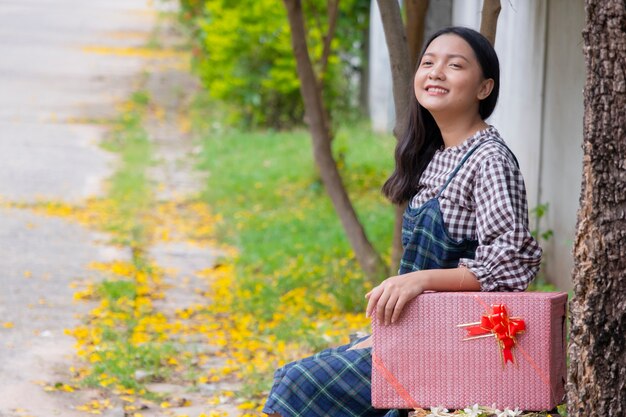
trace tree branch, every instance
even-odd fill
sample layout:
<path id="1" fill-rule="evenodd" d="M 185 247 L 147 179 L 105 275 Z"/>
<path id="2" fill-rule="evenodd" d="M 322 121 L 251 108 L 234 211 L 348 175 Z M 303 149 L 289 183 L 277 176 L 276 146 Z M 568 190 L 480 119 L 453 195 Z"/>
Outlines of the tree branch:
<path id="1" fill-rule="evenodd" d="M 500 0 L 484 0 L 483 6 L 481 14 L 481 20 L 480 33 L 482 34 L 489 40 L 491 44 L 495 46 L 496 33 L 497 25 L 498 18 L 501 10 L 501 4 Z"/>
<path id="2" fill-rule="evenodd" d="M 328 29 L 326 34 L 324 37 L 323 52 L 320 61 L 320 72 L 318 77 L 320 86 L 322 88 L 328 63 L 329 56 L 331 52 L 331 43 L 335 33 L 338 16 L 339 7 L 339 0 L 328 0 Z"/>
<path id="3" fill-rule="evenodd" d="M 399 140 L 407 124 L 409 101 L 413 75 L 409 55 L 408 45 L 398 1 L 394 0 L 377 0 L 381 16 L 385 38 L 388 47 L 392 77 L 394 105 L 396 116 L 394 131 L 395 137 Z M 392 274 L 397 273 L 397 269 L 403 250 L 401 242 L 401 230 L 404 207 L 396 205 L 395 212 L 394 236 L 392 242 Z"/>

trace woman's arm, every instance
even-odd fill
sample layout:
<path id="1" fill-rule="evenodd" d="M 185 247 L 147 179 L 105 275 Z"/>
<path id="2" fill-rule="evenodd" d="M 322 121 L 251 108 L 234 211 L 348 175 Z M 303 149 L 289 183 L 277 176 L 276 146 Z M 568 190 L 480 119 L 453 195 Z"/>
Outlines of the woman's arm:
<path id="1" fill-rule="evenodd" d="M 473 259 L 460 259 L 459 266 L 464 266 L 474 273 L 481 285 L 481 291 L 524 291 L 537 273 L 540 266 L 542 251 L 537 242 L 532 236 L 528 228 L 528 213 L 525 186 L 520 170 L 506 158 L 501 156 L 487 159 L 482 162 L 475 180 L 473 195 L 475 206 L 478 246 Z"/>
<path id="2" fill-rule="evenodd" d="M 475 275 L 465 267 L 450 269 L 441 269 L 418 271 L 390 277 L 366 294 L 368 301 L 366 316 L 371 317 L 374 311 L 380 321 L 386 324 L 393 323 L 398 319 L 406 303 L 425 291 L 479 291 L 481 287 Z"/>

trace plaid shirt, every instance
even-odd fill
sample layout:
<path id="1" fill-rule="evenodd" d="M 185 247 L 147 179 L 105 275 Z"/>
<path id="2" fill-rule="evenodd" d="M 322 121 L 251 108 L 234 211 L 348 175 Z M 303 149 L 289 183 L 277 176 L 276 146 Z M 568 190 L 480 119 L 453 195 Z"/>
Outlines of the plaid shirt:
<path id="1" fill-rule="evenodd" d="M 542 250 L 528 230 L 528 212 L 525 186 L 522 175 L 509 151 L 504 146 L 492 141 L 480 147 L 465 163 L 439 199 L 443 218 L 450 237 L 454 239 L 469 238 L 479 242 L 474 259 L 460 259 L 459 265 L 465 266 L 476 275 L 483 291 L 523 291 L 537 274 L 540 265 Z M 476 134 L 459 145 L 437 151 L 420 178 L 418 191 L 411 201 L 411 207 L 417 207 L 434 197 L 468 150 L 479 141 L 491 138 L 504 143 L 495 127 L 491 126 Z"/>

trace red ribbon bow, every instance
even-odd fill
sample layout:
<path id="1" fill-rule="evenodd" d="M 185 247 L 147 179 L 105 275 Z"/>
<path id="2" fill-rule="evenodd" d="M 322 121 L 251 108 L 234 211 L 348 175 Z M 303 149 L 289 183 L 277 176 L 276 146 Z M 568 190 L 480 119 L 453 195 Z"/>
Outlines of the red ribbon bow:
<path id="1" fill-rule="evenodd" d="M 458 326 L 471 326 L 467 328 L 468 337 L 463 340 L 469 340 L 494 334 L 500 346 L 504 364 L 509 361 L 515 364 L 512 349 L 516 343 L 515 334 L 522 333 L 525 329 L 525 323 L 523 319 L 517 318 L 509 318 L 505 304 L 496 304 L 491 306 L 492 310 L 491 314 L 485 314 L 481 317 L 481 321 L 477 323 L 472 323 Z"/>

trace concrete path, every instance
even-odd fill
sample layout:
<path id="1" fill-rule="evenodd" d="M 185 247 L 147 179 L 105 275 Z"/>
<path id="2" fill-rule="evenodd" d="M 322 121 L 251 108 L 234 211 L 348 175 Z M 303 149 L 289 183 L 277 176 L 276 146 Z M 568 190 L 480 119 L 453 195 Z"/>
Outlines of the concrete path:
<path id="1" fill-rule="evenodd" d="M 97 147 L 105 132 L 103 126 L 89 121 L 109 118 L 115 114 L 115 103 L 127 97 L 142 68 L 143 61 L 140 57 L 110 55 L 93 53 L 94 47 L 139 46 L 144 44 L 154 23 L 155 13 L 145 0 L 0 0 L 0 198 L 6 202 L 30 202 L 42 199 L 78 203 L 87 197 L 101 192 L 103 179 L 112 171 L 113 157 Z M 63 330 L 77 325 L 76 314 L 84 312 L 85 307 L 72 302 L 72 281 L 85 278 L 92 273 L 86 267 L 89 262 L 124 257 L 105 243 L 107 238 L 62 219 L 38 216 L 28 211 L 2 208 L 0 216 L 0 416 L 34 416 L 41 417 L 86 415 L 71 409 L 78 402 L 91 395 L 86 391 L 77 396 L 51 395 L 34 382 L 67 381 L 68 369 L 74 356 L 73 339 L 63 334 Z"/>
<path id="2" fill-rule="evenodd" d="M 180 129 L 181 110 L 186 109 L 189 101 L 200 87 L 198 79 L 180 68 L 180 58 L 173 58 L 168 66 L 166 61 L 150 72 L 146 80 L 145 88 L 151 99 L 151 105 L 163 110 L 162 117 L 148 117 L 144 124 L 154 147 L 154 156 L 157 163 L 149 172 L 150 179 L 158 184 L 156 198 L 160 201 L 183 201 L 194 198 L 202 189 L 204 179 L 201 173 L 194 168 L 198 163 L 197 155 L 200 149 L 191 136 Z M 197 272 L 213 267 L 219 257 L 226 254 L 216 248 L 193 245 L 187 242 L 158 242 L 148 249 L 148 256 L 168 272 L 163 277 L 164 283 L 169 286 L 165 299 L 154 301 L 155 308 L 172 318 L 176 310 L 190 306 L 205 304 L 209 301 L 203 294 L 209 289 L 206 279 L 199 276 Z M 215 397 L 222 391 L 236 392 L 242 387 L 233 380 L 198 384 L 197 389 L 190 390 L 188 385 L 178 385 L 170 383 L 147 385 L 151 391 L 189 399 L 191 405 L 174 409 L 174 414 L 193 417 L 211 412 L 224 417 L 232 417 L 244 414 L 236 405 L 233 399 L 224 397 L 220 405 L 207 405 L 207 399 Z M 159 40 L 167 45 L 181 42 L 165 24 L 158 33 Z M 217 349 L 202 338 L 195 340 L 191 337 L 188 341 L 199 352 L 211 352 Z M 209 363 L 203 365 L 204 369 L 225 366 L 223 357 L 213 357 Z M 161 410 L 152 409 L 141 413 L 146 417 L 160 417 L 169 415 Z"/>

